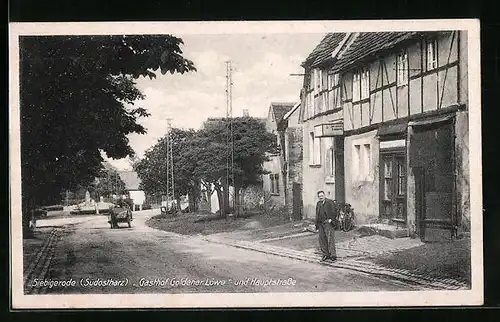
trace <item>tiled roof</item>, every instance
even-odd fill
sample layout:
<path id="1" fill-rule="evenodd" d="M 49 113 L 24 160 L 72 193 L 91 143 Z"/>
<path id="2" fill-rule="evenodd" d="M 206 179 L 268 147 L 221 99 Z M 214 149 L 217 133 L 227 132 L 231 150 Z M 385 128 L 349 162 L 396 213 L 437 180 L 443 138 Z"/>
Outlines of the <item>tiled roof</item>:
<path id="1" fill-rule="evenodd" d="M 341 70 L 350 65 L 351 65 L 380 51 L 388 49 L 403 41 L 414 37 L 418 35 L 418 32 L 365 32 L 357 35 L 357 36 L 352 43 L 340 56 L 332 69 L 335 71 Z"/>
<path id="2" fill-rule="evenodd" d="M 272 112 L 274 115 L 275 120 L 277 124 L 282 120 L 285 114 L 293 108 L 296 104 L 295 102 L 290 103 L 288 102 L 276 103 L 278 102 L 272 102 L 271 105 Z"/>
<path id="3" fill-rule="evenodd" d="M 306 59 L 302 64 L 302 66 L 306 66 L 313 67 L 317 66 L 327 61 L 332 58 L 332 54 L 345 37 L 347 33 L 328 33 L 309 55 Z"/>
<path id="4" fill-rule="evenodd" d="M 139 190 L 139 186 L 141 182 L 141 181 L 136 172 L 132 171 L 120 171 L 119 174 L 120 177 L 125 184 L 125 189 L 128 190 Z"/>

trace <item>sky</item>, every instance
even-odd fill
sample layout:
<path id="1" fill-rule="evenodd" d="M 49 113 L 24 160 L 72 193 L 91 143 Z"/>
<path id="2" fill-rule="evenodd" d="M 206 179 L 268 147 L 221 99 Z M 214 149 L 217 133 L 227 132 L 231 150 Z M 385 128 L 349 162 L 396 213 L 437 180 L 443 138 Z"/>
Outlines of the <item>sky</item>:
<path id="1" fill-rule="evenodd" d="M 181 74 L 170 74 L 162 75 L 158 71 L 156 79 L 142 78 L 137 79 L 137 87 L 145 94 L 146 98 L 137 102 L 138 106 L 144 107 L 152 116 L 138 120 L 147 130 L 146 134 L 132 134 L 127 137 L 138 158 L 142 158 L 146 150 L 154 145 L 166 132 L 167 118 L 172 118 L 172 127 L 199 129 L 208 117 L 222 117 L 226 115 L 226 61 L 231 60 L 233 81 L 232 96 L 233 117 L 241 116 L 245 108 L 252 117 L 267 117 L 270 102 L 298 102 L 303 77 L 289 74 L 303 74 L 302 62 L 326 34 L 320 33 L 292 33 L 288 34 L 216 34 L 204 35 L 198 34 L 174 35 L 183 39 L 183 56 L 193 61 L 198 71 Z M 106 161 L 121 170 L 131 170 L 131 163 L 129 159 L 111 160 L 104 156 Z"/>

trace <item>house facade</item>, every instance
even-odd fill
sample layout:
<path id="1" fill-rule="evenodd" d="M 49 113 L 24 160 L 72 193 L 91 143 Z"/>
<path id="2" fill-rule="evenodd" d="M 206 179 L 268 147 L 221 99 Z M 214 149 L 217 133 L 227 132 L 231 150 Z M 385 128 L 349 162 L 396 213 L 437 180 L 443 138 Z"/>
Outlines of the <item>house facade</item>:
<path id="1" fill-rule="evenodd" d="M 137 210 L 136 207 L 137 205 L 138 210 L 141 211 L 145 200 L 145 192 L 139 188 L 141 181 L 136 172 L 132 171 L 119 171 L 119 175 L 121 179 L 125 184 L 126 196 L 127 197 L 132 200 L 133 204 L 133 211 Z"/>
<path id="2" fill-rule="evenodd" d="M 263 168 L 267 173 L 263 175 L 263 190 L 269 194 L 273 204 L 285 206 L 286 204 L 285 192 L 286 180 L 285 155 L 285 135 L 283 127 L 279 125 L 283 120 L 283 118 L 297 103 L 279 102 L 274 102 L 269 105 L 268 116 L 266 122 L 266 128 L 268 132 L 276 135 L 278 148 L 279 152 L 275 154 L 268 154 L 269 160 L 264 163 Z"/>
<path id="3" fill-rule="evenodd" d="M 303 189 L 303 210 L 304 218 L 314 219 L 318 191 L 324 191 L 328 198 L 340 201 L 344 201 L 343 150 L 343 117 L 341 95 L 341 85 L 339 75 L 330 73 L 331 68 L 341 52 L 348 46 L 353 36 L 347 33 L 331 33 L 326 36 L 307 58 L 302 65 L 305 70 L 304 82 L 301 97 L 301 111 L 299 117 L 301 121 L 303 142 L 303 161 L 302 165 Z"/>
<path id="4" fill-rule="evenodd" d="M 285 203 L 293 221 L 302 219 L 303 214 L 302 191 L 303 140 L 302 125 L 300 119 L 300 103 L 297 103 L 290 111 L 286 113 L 282 120 L 278 125 L 278 131 L 284 135 L 284 147 L 282 151 L 284 166 L 285 181 L 284 185 L 285 195 Z"/>
<path id="5" fill-rule="evenodd" d="M 425 240 L 449 238 L 470 228 L 468 150 L 468 134 L 467 33 L 462 31 L 441 31 L 437 32 L 397 32 L 355 33 L 344 36 L 346 40 L 345 47 L 339 49 L 329 65 L 325 65 L 324 69 L 339 85 L 340 102 L 334 107 L 330 106 L 331 113 L 325 116 L 313 109 L 313 117 L 304 117 L 304 134 L 317 133 L 310 142 L 321 150 L 331 146 L 332 156 L 343 155 L 343 184 L 339 185 L 340 175 L 335 177 L 334 192 L 328 189 L 326 171 L 323 188 L 337 199 L 343 199 L 354 207 L 358 224 L 380 222 L 397 225 L 408 229 L 409 234 L 416 234 Z M 328 159 L 324 152 L 319 152 L 320 156 L 313 155 L 308 170 L 328 168 Z M 306 73 L 313 77 L 318 69 L 306 62 Z M 320 190 L 322 181 L 316 180 L 316 185 L 304 186 L 305 190 Z M 332 173 L 340 173 L 341 164 L 333 162 Z M 304 149 L 314 152 L 314 148 L 306 148 L 304 139 Z M 312 100 L 305 95 L 304 101 Z"/>

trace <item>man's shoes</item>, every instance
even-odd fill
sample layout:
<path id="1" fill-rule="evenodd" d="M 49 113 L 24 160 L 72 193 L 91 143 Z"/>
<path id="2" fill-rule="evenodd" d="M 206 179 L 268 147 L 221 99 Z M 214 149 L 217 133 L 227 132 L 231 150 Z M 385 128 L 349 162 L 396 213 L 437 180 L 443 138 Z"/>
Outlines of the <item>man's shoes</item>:
<path id="1" fill-rule="evenodd" d="M 337 257 L 335 256 L 332 256 L 328 257 L 328 260 L 332 261 L 336 261 L 337 259 Z"/>
<path id="2" fill-rule="evenodd" d="M 321 261 L 323 262 L 329 259 L 330 257 L 325 255 L 325 256 L 322 257 Z"/>

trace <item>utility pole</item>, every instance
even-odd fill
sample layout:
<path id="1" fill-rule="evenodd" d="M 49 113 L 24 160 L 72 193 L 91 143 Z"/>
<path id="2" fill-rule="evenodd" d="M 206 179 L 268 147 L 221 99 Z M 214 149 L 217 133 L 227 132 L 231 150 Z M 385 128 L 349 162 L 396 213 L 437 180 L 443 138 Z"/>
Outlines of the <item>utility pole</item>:
<path id="1" fill-rule="evenodd" d="M 167 208 L 170 201 L 175 200 L 175 183 L 174 179 L 173 158 L 173 147 L 171 133 L 171 126 L 172 118 L 168 118 L 167 121 L 166 149 L 166 166 L 165 170 L 166 176 L 166 188 Z"/>
<path id="2" fill-rule="evenodd" d="M 232 70 L 231 61 L 226 61 L 226 119 L 227 123 L 226 138 L 226 143 L 229 150 L 226 160 L 226 187 L 228 190 L 226 194 L 229 199 L 229 180 L 231 179 L 233 186 L 233 195 L 232 206 L 233 210 L 237 213 L 235 195 L 236 189 L 234 173 L 234 147 L 233 124 L 232 94 Z M 228 199 L 228 206 L 230 205 Z"/>

